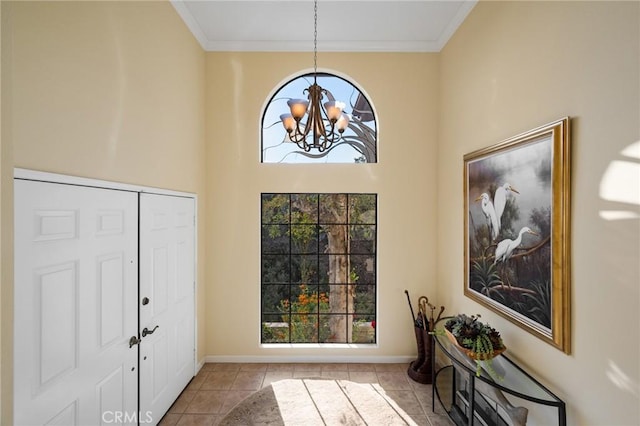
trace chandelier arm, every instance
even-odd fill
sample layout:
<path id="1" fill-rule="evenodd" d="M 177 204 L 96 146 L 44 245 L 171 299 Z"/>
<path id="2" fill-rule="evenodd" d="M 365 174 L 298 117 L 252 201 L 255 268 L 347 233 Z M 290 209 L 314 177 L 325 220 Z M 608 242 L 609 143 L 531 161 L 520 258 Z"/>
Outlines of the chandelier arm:
<path id="1" fill-rule="evenodd" d="M 303 155 L 309 158 L 315 158 L 313 159 L 321 158 L 327 155 L 334 149 L 341 145 L 348 144 L 350 143 L 342 141 L 334 144 L 330 146 L 323 151 L 318 151 L 320 152 L 319 154 L 307 153 L 302 153 L 298 152 L 298 154 Z M 290 152 L 294 154 L 294 151 Z"/>
<path id="2" fill-rule="evenodd" d="M 294 130 L 288 134 L 290 140 L 294 143 L 301 149 L 307 151 L 310 149 L 307 145 L 305 141 L 306 141 L 306 135 L 300 128 L 300 123 L 298 122 Z"/>
<path id="3" fill-rule="evenodd" d="M 306 140 L 307 136 L 308 135 L 310 130 L 310 126 L 309 126 L 307 121 L 307 123 L 303 123 L 302 124 L 302 120 L 300 120 L 296 122 L 296 126 L 294 131 L 292 132 L 293 134 L 291 138 L 293 142 L 299 143 L 305 140 Z"/>
<path id="4" fill-rule="evenodd" d="M 328 135 L 322 138 L 322 142 L 318 149 L 322 152 L 326 150 L 333 146 L 341 139 L 340 135 L 339 135 L 335 133 L 329 133 Z"/>
<path id="5" fill-rule="evenodd" d="M 323 95 L 324 96 L 331 100 L 335 100 L 332 95 L 329 91 L 318 86 L 320 90 L 320 95 L 318 99 L 318 104 L 322 111 L 324 115 L 324 119 L 329 123 L 330 128 L 328 133 L 335 133 L 335 126 L 337 122 L 337 120 L 331 120 L 329 117 L 328 113 L 324 107 L 320 106 Z"/>
<path id="6" fill-rule="evenodd" d="M 317 107 L 321 112 L 321 120 L 322 125 L 317 127 L 322 128 L 322 142 L 319 146 L 320 151 L 324 151 L 332 145 L 340 140 L 341 136 L 336 130 L 335 128 L 337 120 L 329 118 L 329 115 L 327 111 L 321 104 L 321 100 L 323 96 L 327 96 L 328 99 L 332 98 L 329 91 L 318 86 L 319 92 Z"/>
<path id="7" fill-rule="evenodd" d="M 308 127 L 313 127 L 312 131 L 313 133 L 313 140 L 312 145 L 322 151 L 327 148 L 326 143 L 327 135 L 323 117 L 323 110 L 321 105 L 322 95 L 322 89 L 319 85 L 315 84 L 310 88 L 310 98 L 309 121 Z"/>

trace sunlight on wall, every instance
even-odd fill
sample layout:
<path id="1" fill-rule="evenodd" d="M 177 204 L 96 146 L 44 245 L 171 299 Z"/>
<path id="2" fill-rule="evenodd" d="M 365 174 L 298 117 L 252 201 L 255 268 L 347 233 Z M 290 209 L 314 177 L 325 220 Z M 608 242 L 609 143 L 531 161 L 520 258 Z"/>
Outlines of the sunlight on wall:
<path id="1" fill-rule="evenodd" d="M 610 359 L 608 362 L 608 367 L 606 373 L 607 378 L 615 385 L 622 390 L 629 392 L 638 398 L 640 395 L 640 385 L 623 372 L 621 368 L 614 362 Z"/>
<path id="2" fill-rule="evenodd" d="M 640 140 L 624 148 L 620 154 L 632 160 L 617 160 L 611 161 L 600 182 L 600 196 L 603 200 L 629 204 L 640 206 Z M 631 207 L 632 210 L 600 210 L 600 217 L 605 220 L 639 219 L 640 215 L 637 208 Z"/>

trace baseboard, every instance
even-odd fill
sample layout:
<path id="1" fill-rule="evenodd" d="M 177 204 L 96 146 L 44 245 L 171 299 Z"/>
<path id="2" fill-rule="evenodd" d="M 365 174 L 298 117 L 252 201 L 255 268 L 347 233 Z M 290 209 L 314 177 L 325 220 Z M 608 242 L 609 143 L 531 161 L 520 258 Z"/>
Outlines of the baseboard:
<path id="1" fill-rule="evenodd" d="M 294 355 L 286 356 L 256 356 L 234 355 L 208 355 L 204 357 L 203 362 L 210 363 L 408 363 L 414 360 L 416 356 L 326 356 L 328 355 L 318 356 L 304 355 L 298 356 Z"/>
<path id="2" fill-rule="evenodd" d="M 204 358 L 197 362 L 195 370 L 196 370 L 194 376 L 198 374 L 204 365 L 206 361 L 205 362 L 205 358 Z"/>

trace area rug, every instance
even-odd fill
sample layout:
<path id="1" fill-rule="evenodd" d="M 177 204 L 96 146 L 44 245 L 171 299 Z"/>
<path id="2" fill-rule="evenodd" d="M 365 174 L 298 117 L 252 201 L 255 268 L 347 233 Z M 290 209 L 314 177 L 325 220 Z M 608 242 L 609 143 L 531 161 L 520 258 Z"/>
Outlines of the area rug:
<path id="1" fill-rule="evenodd" d="M 310 379 L 289 379 L 275 382 L 251 395 L 234 407 L 221 421 L 218 425 L 225 426 L 249 425 L 253 426 L 266 425 L 272 426 L 359 425 L 379 426 L 404 425 L 417 425 L 414 421 L 390 398 L 378 384 L 364 383 L 364 384 L 343 380 L 308 378 Z"/>

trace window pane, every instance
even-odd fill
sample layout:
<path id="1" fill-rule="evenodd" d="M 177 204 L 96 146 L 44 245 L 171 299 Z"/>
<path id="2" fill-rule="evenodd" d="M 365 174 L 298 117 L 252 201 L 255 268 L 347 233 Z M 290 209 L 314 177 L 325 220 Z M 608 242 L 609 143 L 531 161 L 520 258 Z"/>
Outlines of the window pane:
<path id="1" fill-rule="evenodd" d="M 328 295 L 329 302 L 331 306 L 330 312 L 334 314 L 345 314 L 353 311 L 353 309 L 349 307 L 348 303 L 349 303 L 348 287 L 345 283 L 341 285 L 330 285 Z"/>
<path id="2" fill-rule="evenodd" d="M 331 313 L 331 308 L 329 298 L 330 293 L 329 286 L 325 284 L 318 286 L 319 312 L 322 313 Z"/>
<path id="3" fill-rule="evenodd" d="M 285 194 L 262 194 L 262 224 L 269 224 L 274 223 L 279 224 L 289 224 L 289 197 Z"/>
<path id="4" fill-rule="evenodd" d="M 356 274 L 358 278 L 357 284 L 375 284 L 375 260 L 373 256 L 363 255 L 350 255 L 351 262 L 351 266 L 352 274 Z"/>
<path id="5" fill-rule="evenodd" d="M 261 333 L 263 343 L 289 343 L 289 316 L 263 315 Z"/>
<path id="6" fill-rule="evenodd" d="M 347 225 L 334 224 L 332 225 L 323 225 L 322 227 L 327 236 L 326 240 L 322 240 L 323 245 L 321 245 L 320 250 L 321 253 L 339 254 L 346 254 L 348 251 L 348 246 Z"/>
<path id="7" fill-rule="evenodd" d="M 349 256 L 343 255 L 319 255 L 320 266 L 319 275 L 323 280 L 323 284 L 325 282 L 330 284 L 343 283 L 347 283 L 347 279 L 349 272 L 346 266 Z"/>
<path id="8" fill-rule="evenodd" d="M 320 331 L 319 340 L 320 343 L 340 343 L 335 341 L 335 338 L 331 331 L 330 321 L 331 315 L 319 315 L 319 327 Z"/>
<path id="9" fill-rule="evenodd" d="M 347 194 L 321 194 L 320 199 L 320 224 L 343 224 L 347 222 L 346 218 L 347 204 Z"/>
<path id="10" fill-rule="evenodd" d="M 375 252 L 376 228 L 374 225 L 352 225 L 350 228 L 350 254 L 372 254 Z"/>
<path id="11" fill-rule="evenodd" d="M 315 343 L 319 341 L 319 327 L 318 316 L 315 314 L 294 314 L 291 318 L 291 343 Z"/>
<path id="12" fill-rule="evenodd" d="M 290 287 L 287 283 L 283 285 L 262 285 L 262 314 L 287 314 L 289 311 L 289 301 L 290 303 L 289 295 Z"/>
<path id="13" fill-rule="evenodd" d="M 314 285 L 309 285 L 301 284 L 300 286 L 291 286 L 291 313 L 301 313 L 305 314 L 318 312 L 318 287 Z"/>
<path id="14" fill-rule="evenodd" d="M 290 283 L 290 262 L 289 255 L 262 255 L 262 283 Z"/>
<path id="15" fill-rule="evenodd" d="M 356 224 L 356 223 L 369 224 L 376 224 L 376 194 L 350 194 L 349 199 L 349 223 Z"/>
<path id="16" fill-rule="evenodd" d="M 348 317 L 347 315 L 333 314 L 325 315 L 321 316 L 321 321 L 327 321 L 328 323 L 329 332 L 323 342 L 328 343 L 348 343 L 348 327 L 349 329 Z"/>
<path id="17" fill-rule="evenodd" d="M 262 225 L 262 252 L 265 254 L 284 254 L 289 252 L 289 225 Z"/>
<path id="18" fill-rule="evenodd" d="M 291 255 L 291 261 L 292 275 L 291 282 L 297 284 L 314 284 L 318 282 L 317 261 L 317 255 Z"/>
<path id="19" fill-rule="evenodd" d="M 317 253 L 318 249 L 318 229 L 316 224 L 309 225 L 290 225 L 291 233 L 291 249 L 292 253 L 299 253 L 303 254 L 310 253 Z"/>
<path id="20" fill-rule="evenodd" d="M 291 194 L 291 223 L 297 223 L 318 224 L 318 194 Z"/>
<path id="21" fill-rule="evenodd" d="M 322 255 L 318 257 L 318 275 L 320 284 L 327 284 L 329 281 L 329 256 Z"/>
<path id="22" fill-rule="evenodd" d="M 376 294 L 374 285 L 365 285 L 361 284 L 356 286 L 355 286 L 354 309 L 353 311 L 361 316 L 371 315 L 375 314 L 375 306 Z"/>
<path id="23" fill-rule="evenodd" d="M 296 223 L 317 224 L 318 210 L 318 194 L 291 194 L 292 223 Z"/>

